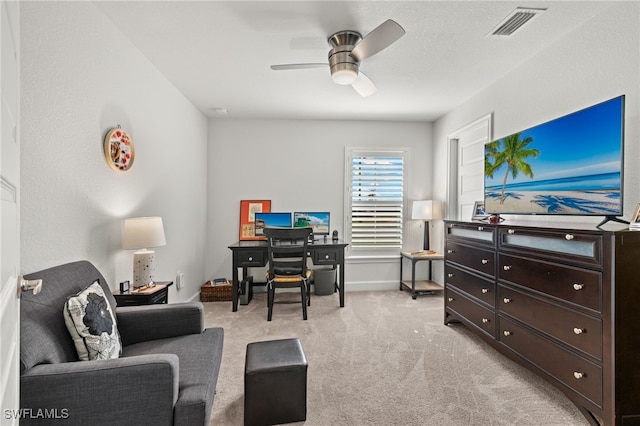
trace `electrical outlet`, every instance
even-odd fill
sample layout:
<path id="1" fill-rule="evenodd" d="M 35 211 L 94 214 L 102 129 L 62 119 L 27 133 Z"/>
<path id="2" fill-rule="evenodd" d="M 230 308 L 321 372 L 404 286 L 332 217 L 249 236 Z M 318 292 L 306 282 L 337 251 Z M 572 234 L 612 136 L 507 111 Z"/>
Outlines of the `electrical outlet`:
<path id="1" fill-rule="evenodd" d="M 176 285 L 177 289 L 181 289 L 182 286 L 184 282 L 184 273 L 178 272 L 177 271 L 176 280 Z"/>

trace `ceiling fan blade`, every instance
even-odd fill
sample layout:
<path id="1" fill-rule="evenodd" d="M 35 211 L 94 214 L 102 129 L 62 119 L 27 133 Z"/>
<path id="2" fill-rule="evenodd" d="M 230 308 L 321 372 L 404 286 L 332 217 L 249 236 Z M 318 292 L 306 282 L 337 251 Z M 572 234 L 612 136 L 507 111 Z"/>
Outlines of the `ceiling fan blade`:
<path id="1" fill-rule="evenodd" d="M 302 63 L 300 64 L 291 64 L 271 65 L 270 69 L 275 70 L 290 70 L 297 69 L 318 68 L 327 67 L 330 65 L 327 63 Z"/>
<path id="2" fill-rule="evenodd" d="M 397 23 L 393 20 L 389 19 L 377 27 L 365 36 L 353 49 L 350 55 L 359 61 L 360 61 L 383 50 L 395 42 L 405 34 L 405 30 Z"/>
<path id="3" fill-rule="evenodd" d="M 371 95 L 377 91 L 377 89 L 373 82 L 363 73 L 359 72 L 358 76 L 354 83 L 352 83 L 352 87 L 363 97 L 367 97 L 367 96 Z"/>

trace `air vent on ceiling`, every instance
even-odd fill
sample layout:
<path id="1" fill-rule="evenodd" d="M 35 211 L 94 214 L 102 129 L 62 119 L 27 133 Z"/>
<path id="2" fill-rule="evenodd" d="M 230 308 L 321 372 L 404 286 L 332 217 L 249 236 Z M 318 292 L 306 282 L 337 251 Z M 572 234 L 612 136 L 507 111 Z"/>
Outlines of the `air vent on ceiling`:
<path id="1" fill-rule="evenodd" d="M 533 18 L 547 9 L 540 8 L 521 8 L 517 8 L 487 34 L 487 37 L 507 37 L 512 35 L 519 29 L 527 23 Z"/>

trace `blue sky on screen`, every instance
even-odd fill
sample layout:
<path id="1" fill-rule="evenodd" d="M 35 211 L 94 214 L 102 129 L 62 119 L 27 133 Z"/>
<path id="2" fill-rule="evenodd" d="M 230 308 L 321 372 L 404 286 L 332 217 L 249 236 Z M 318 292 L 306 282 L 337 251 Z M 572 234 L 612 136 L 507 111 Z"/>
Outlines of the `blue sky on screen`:
<path id="1" fill-rule="evenodd" d="M 533 141 L 528 147 L 540 150 L 539 157 L 525 159 L 531 165 L 534 175 L 534 181 L 617 172 L 621 170 L 622 129 L 623 97 L 618 97 L 528 129 L 521 132 L 521 139 L 531 136 Z M 485 186 L 501 185 L 506 171 L 506 165 L 495 171 L 492 179 L 486 177 Z M 515 180 L 509 175 L 508 184 L 532 180 L 521 173 Z"/>

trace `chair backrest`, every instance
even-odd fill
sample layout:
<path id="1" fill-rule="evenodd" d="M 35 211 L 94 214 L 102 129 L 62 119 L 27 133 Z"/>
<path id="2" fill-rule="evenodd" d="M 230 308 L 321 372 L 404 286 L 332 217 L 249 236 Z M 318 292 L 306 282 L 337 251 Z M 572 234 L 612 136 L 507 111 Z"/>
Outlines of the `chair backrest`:
<path id="1" fill-rule="evenodd" d="M 275 276 L 295 276 L 297 275 L 306 276 L 307 270 L 307 254 L 309 237 L 312 232 L 312 228 L 285 228 L 265 227 L 264 232 L 267 238 L 268 248 L 269 277 L 271 280 Z"/>
<path id="2" fill-rule="evenodd" d="M 32 292 L 24 292 L 21 296 L 20 329 L 20 349 L 21 373 L 38 364 L 46 363 L 50 364 L 77 361 L 78 355 L 73 341 L 64 321 L 63 310 L 67 298 L 80 292 L 96 280 L 99 281 L 112 308 L 115 313 L 116 302 L 103 275 L 89 261 L 77 261 L 26 275 L 25 278 L 30 280 L 43 279 L 43 284 L 41 292 L 35 296 Z"/>

